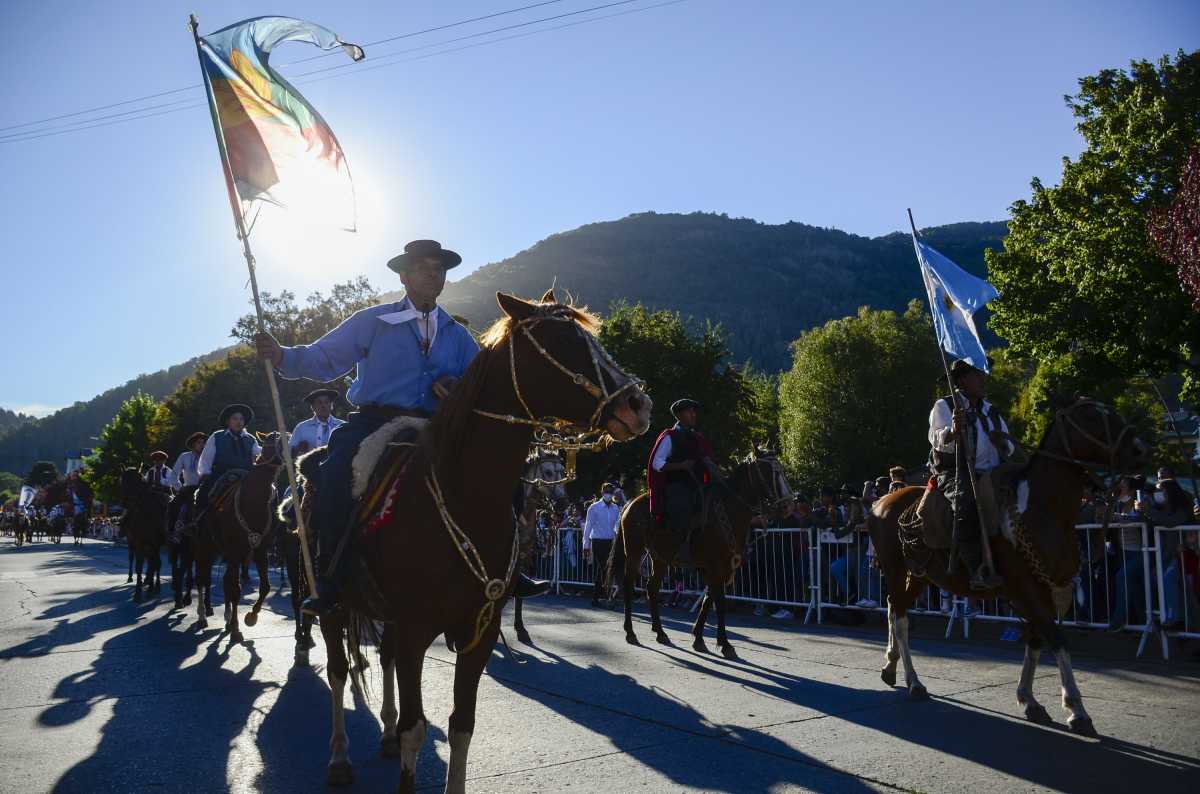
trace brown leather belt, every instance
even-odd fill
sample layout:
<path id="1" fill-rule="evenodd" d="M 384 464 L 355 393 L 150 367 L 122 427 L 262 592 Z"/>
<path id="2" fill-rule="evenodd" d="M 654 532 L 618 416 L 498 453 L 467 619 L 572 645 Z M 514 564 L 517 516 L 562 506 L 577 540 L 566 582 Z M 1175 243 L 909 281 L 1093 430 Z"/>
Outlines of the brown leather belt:
<path id="1" fill-rule="evenodd" d="M 389 420 L 400 417 L 430 418 L 432 413 L 416 409 L 410 409 L 384 405 L 366 404 L 359 407 L 359 412 L 371 417 L 385 420 Z"/>

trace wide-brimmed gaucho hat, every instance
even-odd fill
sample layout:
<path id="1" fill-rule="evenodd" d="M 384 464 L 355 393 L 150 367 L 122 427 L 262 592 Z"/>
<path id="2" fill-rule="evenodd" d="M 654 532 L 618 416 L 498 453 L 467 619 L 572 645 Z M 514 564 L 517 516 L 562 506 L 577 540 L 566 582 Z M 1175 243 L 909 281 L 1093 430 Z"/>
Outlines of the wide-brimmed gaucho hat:
<path id="1" fill-rule="evenodd" d="M 188 436 L 185 442 L 185 448 L 189 448 L 198 440 L 207 440 L 207 435 L 203 432 L 197 431 Z"/>
<path id="2" fill-rule="evenodd" d="M 336 402 L 340 396 L 338 390 L 331 388 L 318 388 L 307 394 L 303 399 L 305 403 L 311 406 L 312 402 L 316 399 L 323 396 L 328 396 L 332 402 Z"/>
<path id="3" fill-rule="evenodd" d="M 670 411 L 677 419 L 680 412 L 686 409 L 700 410 L 702 407 L 700 403 L 690 398 L 682 398 L 672 403 L 670 407 Z"/>
<path id="4" fill-rule="evenodd" d="M 409 265 L 422 260 L 431 258 L 439 260 L 444 268 L 448 270 L 460 264 L 463 258 L 457 253 L 448 249 L 444 249 L 438 241 L 432 240 L 415 240 L 410 242 L 405 246 L 404 253 L 398 255 L 387 262 L 387 267 L 397 273 L 402 273 Z"/>
<path id="5" fill-rule="evenodd" d="M 167 460 L 169 456 L 163 451 L 159 450 L 153 452 L 148 456 L 151 461 L 163 461 Z"/>
<path id="6" fill-rule="evenodd" d="M 988 373 L 983 370 L 979 369 L 965 359 L 957 359 L 950 367 L 951 378 L 957 381 L 961 376 L 971 372 L 978 372 L 985 375 Z M 993 364 L 992 358 L 989 356 L 987 360 L 988 367 L 991 368 Z"/>
<path id="7" fill-rule="evenodd" d="M 245 424 L 249 425 L 252 421 L 254 417 L 254 413 L 248 405 L 242 404 L 232 404 L 225 407 L 220 413 L 218 422 L 222 426 L 226 425 L 230 416 L 235 413 L 241 413 L 244 419 Z"/>

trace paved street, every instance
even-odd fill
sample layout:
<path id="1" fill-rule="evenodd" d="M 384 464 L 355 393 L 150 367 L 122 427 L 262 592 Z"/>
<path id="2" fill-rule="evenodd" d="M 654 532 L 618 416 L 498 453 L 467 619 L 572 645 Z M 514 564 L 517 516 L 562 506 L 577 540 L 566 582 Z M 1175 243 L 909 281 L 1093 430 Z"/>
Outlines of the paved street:
<path id="1" fill-rule="evenodd" d="M 667 610 L 674 648 L 626 646 L 617 612 L 589 609 L 581 599 L 549 598 L 526 609 L 536 648 L 526 648 L 526 665 L 495 655 L 480 688 L 479 719 L 469 769 L 472 792 L 739 792 L 912 790 L 928 792 L 995 791 L 1195 791 L 1200 781 L 1200 667 L 1193 661 L 1128 661 L 1125 654 L 1076 654 L 1078 679 L 1102 740 L 1087 740 L 1020 720 L 1014 695 L 1020 659 L 1016 643 L 945 641 L 921 636 L 915 642 L 916 664 L 935 700 L 916 704 L 879 682 L 884 631 L 781 625 L 743 613 L 734 616 L 732 637 L 743 659 L 731 661 L 690 651 L 682 612 Z M 194 629 L 194 612 L 171 611 L 166 580 L 159 602 L 133 605 L 125 578 L 125 549 L 104 543 L 16 548 L 0 538 L 0 744 L 4 749 L 0 788 L 6 792 L 115 792 L 324 791 L 330 711 L 321 648 L 314 649 L 312 669 L 292 669 L 292 628 L 286 599 L 276 590 L 262 619 L 236 647 L 219 631 L 221 607 L 205 632 Z M 452 659 L 439 644 L 426 657 L 424 690 L 431 727 L 417 777 L 428 790 L 440 790 L 448 754 L 444 729 L 450 706 Z M 379 757 L 378 680 L 374 707 L 348 703 L 347 720 L 356 780 L 350 791 L 393 791 L 399 763 Z M 1036 685 L 1039 699 L 1061 720 L 1054 660 L 1047 655 Z M 643 642 L 652 641 L 646 622 L 638 623 Z"/>

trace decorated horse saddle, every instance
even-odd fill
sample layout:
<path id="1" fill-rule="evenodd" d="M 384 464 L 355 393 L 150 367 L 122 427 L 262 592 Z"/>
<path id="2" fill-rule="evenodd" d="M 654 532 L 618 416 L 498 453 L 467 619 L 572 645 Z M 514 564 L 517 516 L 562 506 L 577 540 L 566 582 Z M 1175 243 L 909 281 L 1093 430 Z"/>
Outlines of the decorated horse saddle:
<path id="1" fill-rule="evenodd" d="M 929 549 L 936 550 L 948 549 L 952 546 L 954 514 L 951 502 L 932 478 L 922 496 L 901 514 L 899 522 L 906 547 L 918 542 Z M 1021 475 L 1023 467 L 1019 465 L 1005 464 L 980 476 L 976 484 L 976 496 L 989 537 L 994 537 L 1000 533 L 1011 512 L 1018 504 L 1018 493 L 1027 490 Z"/>

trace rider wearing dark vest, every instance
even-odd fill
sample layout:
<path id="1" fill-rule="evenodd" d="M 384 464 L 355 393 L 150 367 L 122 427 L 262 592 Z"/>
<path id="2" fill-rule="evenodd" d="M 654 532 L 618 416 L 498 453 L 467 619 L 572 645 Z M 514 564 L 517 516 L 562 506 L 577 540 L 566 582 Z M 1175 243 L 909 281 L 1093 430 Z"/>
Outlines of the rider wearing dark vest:
<path id="1" fill-rule="evenodd" d="M 930 466 L 939 489 L 951 503 L 954 510 L 953 536 L 959 557 L 967 568 L 972 589 L 985 590 L 1000 586 L 1003 582 L 998 575 L 983 568 L 983 552 L 978 509 L 975 498 L 976 484 L 970 482 L 968 460 L 973 464 L 977 481 L 1003 462 L 1013 450 L 1005 420 L 985 398 L 987 373 L 960 359 L 951 368 L 951 376 L 957 388 L 954 395 L 939 398 L 932 409 L 929 420 Z"/>
<path id="2" fill-rule="evenodd" d="M 196 495 L 196 521 L 207 506 L 209 496 L 214 485 L 226 473 L 233 470 L 250 470 L 254 460 L 261 452 L 261 447 L 253 436 L 243 428 L 253 420 L 253 411 L 245 404 L 233 404 L 225 408 L 220 414 L 219 421 L 224 427 L 207 438 L 197 467 L 201 480 Z"/>
<path id="3" fill-rule="evenodd" d="M 691 527 L 692 516 L 700 502 L 701 489 L 710 482 L 716 467 L 712 460 L 712 447 L 706 438 L 695 428 L 699 403 L 689 399 L 681 399 L 671 405 L 671 411 L 678 421 L 674 426 L 663 431 L 656 441 L 650 457 L 647 474 L 650 487 L 651 512 L 656 520 L 664 520 L 672 532 L 682 538 L 686 537 Z"/>

